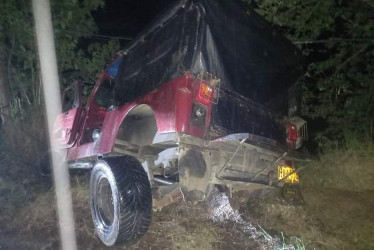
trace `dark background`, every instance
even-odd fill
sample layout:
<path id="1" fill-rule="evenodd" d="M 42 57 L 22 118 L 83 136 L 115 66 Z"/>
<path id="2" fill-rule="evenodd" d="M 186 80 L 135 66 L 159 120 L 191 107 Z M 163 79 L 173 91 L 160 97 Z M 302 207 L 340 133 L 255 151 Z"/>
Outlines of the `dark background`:
<path id="1" fill-rule="evenodd" d="M 170 0 L 124 0 L 120 1 L 116 0 L 106 0 L 104 7 L 93 13 L 94 18 L 97 23 L 100 35 L 115 36 L 127 38 L 133 38 L 141 31 L 161 12 L 170 4 L 174 1 Z M 125 46 L 130 40 L 120 39 L 121 46 Z"/>

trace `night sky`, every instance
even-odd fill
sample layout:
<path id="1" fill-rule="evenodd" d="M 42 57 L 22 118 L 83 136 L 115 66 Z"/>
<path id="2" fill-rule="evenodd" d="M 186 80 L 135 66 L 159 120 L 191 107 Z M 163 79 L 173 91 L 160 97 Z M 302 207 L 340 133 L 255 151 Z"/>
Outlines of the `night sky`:
<path id="1" fill-rule="evenodd" d="M 99 34 L 111 36 L 130 37 L 132 38 L 148 25 L 151 21 L 171 3 L 174 1 L 170 0 L 119 0 L 105 0 L 105 7 L 93 13 L 96 22 L 99 28 Z M 125 45 L 126 41 L 121 40 L 121 45 Z"/>

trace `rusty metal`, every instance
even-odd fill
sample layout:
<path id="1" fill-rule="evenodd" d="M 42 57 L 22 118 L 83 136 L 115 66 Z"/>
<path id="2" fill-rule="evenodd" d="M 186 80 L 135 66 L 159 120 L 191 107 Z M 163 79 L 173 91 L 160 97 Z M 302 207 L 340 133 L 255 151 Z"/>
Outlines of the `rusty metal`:
<path id="1" fill-rule="evenodd" d="M 175 189 L 170 192 L 159 199 L 153 199 L 153 208 L 157 210 L 159 210 L 166 206 L 171 204 L 177 201 L 179 201 L 183 199 L 183 195 L 179 187 L 176 187 Z"/>
<path id="2" fill-rule="evenodd" d="M 257 173 L 251 180 L 252 181 L 253 181 L 263 172 L 267 169 L 271 167 L 273 167 L 281 160 L 285 158 L 283 157 L 286 157 L 288 153 L 286 152 L 284 152 L 284 154 L 278 158 L 273 162 L 266 167 L 262 170 Z"/>
<path id="3" fill-rule="evenodd" d="M 225 169 L 228 165 L 233 159 L 239 150 L 242 146 L 243 144 L 246 140 L 246 138 L 245 138 L 243 139 L 242 139 L 237 148 L 235 152 L 227 162 L 226 160 L 226 163 L 224 165 L 217 174 L 216 177 L 219 179 L 221 179 L 220 175 Z"/>

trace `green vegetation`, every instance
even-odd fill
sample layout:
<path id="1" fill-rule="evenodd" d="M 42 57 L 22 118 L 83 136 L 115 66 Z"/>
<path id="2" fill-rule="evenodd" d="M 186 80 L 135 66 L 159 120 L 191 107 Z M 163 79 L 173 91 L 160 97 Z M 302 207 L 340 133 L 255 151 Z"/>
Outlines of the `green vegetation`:
<path id="1" fill-rule="evenodd" d="M 32 15 L 31 1 L 25 1 L 5 0 L 0 2 L 0 73 L 0 92 L 6 94 L 0 96 L 0 102 L 6 112 L 14 117 L 24 115 L 28 112 L 30 107 L 40 107 L 42 103 L 41 90 L 40 68 L 38 62 Z M 67 85 L 73 74 L 76 78 L 79 75 L 87 81 L 93 81 L 100 71 L 105 62 L 110 59 L 119 46 L 119 42 L 115 40 L 99 42 L 90 36 L 98 31 L 92 15 L 93 11 L 103 7 L 104 0 L 88 0 L 80 1 L 72 0 L 62 1 L 54 0 L 51 4 L 59 72 L 62 85 Z"/>
<path id="2" fill-rule="evenodd" d="M 317 124 L 311 128 L 315 134 L 314 140 L 321 146 L 320 150 L 333 147 L 350 146 L 346 143 L 353 139 L 361 141 L 372 141 L 374 137 L 374 80 L 374 2 L 369 0 L 244 0 L 260 14 L 279 27 L 282 32 L 301 49 L 306 58 L 307 70 L 305 75 L 299 82 L 302 88 L 302 115 Z"/>
<path id="3" fill-rule="evenodd" d="M 286 250 L 290 249 L 295 250 L 305 250 L 308 243 L 306 245 L 305 242 L 302 240 L 304 239 L 299 239 L 299 238 L 294 236 L 290 237 L 289 238 L 284 235 L 282 231 L 281 233 L 282 241 L 282 246 L 281 248 L 275 250 Z"/>
<path id="4" fill-rule="evenodd" d="M 47 147 L 47 138 L 44 127 L 43 104 L 40 67 L 38 61 L 32 11 L 31 1 L 4 0 L 0 2 L 0 118 L 0 123 L 7 121 L 3 126 L 2 132 L 4 136 L 2 142 L 6 142 L 7 148 L 26 160 L 36 160 Z M 91 13 L 104 5 L 104 0 L 85 0 L 81 1 L 71 0 L 62 1 L 52 0 L 51 5 L 59 73 L 61 88 L 65 87 L 75 78 L 80 77 L 87 82 L 93 82 L 105 64 L 113 55 L 119 47 L 119 40 L 95 41 L 91 35 L 97 33 L 98 29 Z"/>
<path id="5" fill-rule="evenodd" d="M 374 243 L 370 236 L 374 233 L 374 222 L 372 214 L 373 205 L 372 192 L 374 188 L 374 81 L 374 1 L 368 0 L 244 0 L 259 13 L 275 25 L 292 41 L 300 48 L 306 59 L 307 72 L 298 82 L 302 90 L 302 103 L 301 115 L 309 121 L 309 131 L 312 135 L 311 140 L 317 145 L 320 159 L 313 161 L 301 172 L 302 190 L 306 203 L 306 207 L 292 207 L 279 201 L 258 201 L 256 205 L 249 206 L 248 212 L 268 231 L 283 232 L 287 235 L 294 235 L 303 241 L 290 242 L 291 237 L 285 237 L 285 243 L 293 245 L 297 249 L 373 249 Z"/>

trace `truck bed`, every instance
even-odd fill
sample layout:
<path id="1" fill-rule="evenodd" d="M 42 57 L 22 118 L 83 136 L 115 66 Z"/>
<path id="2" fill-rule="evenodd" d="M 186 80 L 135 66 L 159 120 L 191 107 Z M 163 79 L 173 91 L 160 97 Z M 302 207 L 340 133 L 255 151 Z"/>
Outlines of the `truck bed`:
<path id="1" fill-rule="evenodd" d="M 211 140 L 230 134 L 243 133 L 247 133 L 265 138 L 265 143 L 272 144 L 278 143 L 284 145 L 286 137 L 284 123 L 286 118 L 284 116 L 277 114 L 254 102 L 232 91 L 222 88 L 221 89 L 219 95 L 218 102 L 213 107 L 211 125 L 208 134 L 208 138 Z"/>

